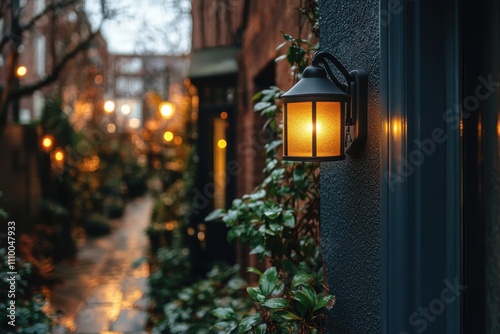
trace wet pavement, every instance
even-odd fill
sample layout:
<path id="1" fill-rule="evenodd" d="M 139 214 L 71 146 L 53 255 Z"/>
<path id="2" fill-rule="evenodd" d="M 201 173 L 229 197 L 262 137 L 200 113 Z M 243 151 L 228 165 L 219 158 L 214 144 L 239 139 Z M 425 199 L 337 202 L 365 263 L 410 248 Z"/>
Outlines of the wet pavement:
<path id="1" fill-rule="evenodd" d="M 149 273 L 147 263 L 143 262 L 139 266 L 137 261 L 144 258 L 147 250 L 148 242 L 145 230 L 149 222 L 153 201 L 152 197 L 143 197 L 127 204 L 124 215 L 121 219 L 114 222 L 114 228 L 111 234 L 99 238 L 87 240 L 84 245 L 80 247 L 76 260 L 70 263 L 63 263 L 57 266 L 56 275 L 62 279 L 62 283 L 56 285 L 51 292 L 50 305 L 54 310 L 60 310 L 64 313 L 61 317 L 59 326 L 55 329 L 54 334 L 137 334 L 148 333 L 144 330 L 147 318 L 147 309 L 149 302 L 147 280 Z"/>

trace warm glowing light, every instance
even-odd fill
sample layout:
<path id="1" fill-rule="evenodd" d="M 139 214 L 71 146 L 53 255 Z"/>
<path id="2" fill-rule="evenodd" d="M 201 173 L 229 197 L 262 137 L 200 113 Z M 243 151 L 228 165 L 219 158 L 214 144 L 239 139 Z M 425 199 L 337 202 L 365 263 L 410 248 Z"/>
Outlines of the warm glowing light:
<path id="1" fill-rule="evenodd" d="M 96 84 L 101 84 L 103 81 L 103 76 L 99 74 L 100 75 L 96 75 L 94 80 Z"/>
<path id="2" fill-rule="evenodd" d="M 497 123 L 497 132 L 499 138 L 500 136 L 500 118 Z"/>
<path id="3" fill-rule="evenodd" d="M 169 102 L 162 102 L 159 108 L 161 116 L 165 119 L 171 119 L 175 111 L 175 107 L 173 103 Z"/>
<path id="4" fill-rule="evenodd" d="M 316 131 L 318 134 L 321 130 L 321 126 L 320 123 L 316 123 Z M 309 133 L 312 133 L 313 131 L 313 127 L 312 123 L 308 125 L 308 129 Z"/>
<path id="5" fill-rule="evenodd" d="M 226 140 L 222 139 L 220 139 L 217 144 L 220 149 L 222 149 L 226 148 L 227 144 Z"/>
<path id="6" fill-rule="evenodd" d="M 44 149 L 50 149 L 52 147 L 53 143 L 53 141 L 51 137 L 47 135 L 42 138 L 42 145 Z"/>
<path id="7" fill-rule="evenodd" d="M 116 125 L 112 123 L 111 123 L 107 125 L 107 129 L 108 133 L 115 133 L 116 129 Z"/>
<path id="8" fill-rule="evenodd" d="M 57 150 L 54 155 L 54 159 L 59 162 L 63 161 L 64 159 L 64 152 L 61 150 Z"/>
<path id="9" fill-rule="evenodd" d="M 205 233 L 201 231 L 197 233 L 197 237 L 199 241 L 204 241 L 205 239 Z"/>
<path id="10" fill-rule="evenodd" d="M 228 113 L 224 111 L 222 113 L 221 111 L 220 117 L 223 119 L 227 119 L 228 117 Z"/>
<path id="11" fill-rule="evenodd" d="M 139 128 L 139 127 L 141 123 L 141 121 L 137 118 L 133 118 L 129 120 L 129 127 L 133 129 L 135 129 Z"/>
<path id="12" fill-rule="evenodd" d="M 130 114 L 131 110 L 131 106 L 129 104 L 125 104 L 121 106 L 121 112 L 125 115 L 126 115 Z"/>
<path id="13" fill-rule="evenodd" d="M 16 75 L 19 77 L 21 77 L 27 74 L 27 68 L 24 66 L 19 66 L 16 71 Z"/>
<path id="14" fill-rule="evenodd" d="M 399 121 L 395 120 L 392 123 L 392 127 L 393 135 L 398 136 L 400 135 L 402 128 L 401 130 L 401 125 Z"/>
<path id="15" fill-rule="evenodd" d="M 166 131 L 163 136 L 164 140 L 168 142 L 172 141 L 174 137 L 174 134 L 170 131 Z"/>
<path id="16" fill-rule="evenodd" d="M 174 144 L 179 145 L 181 145 L 183 141 L 182 137 L 178 136 L 175 136 L 174 139 Z"/>
<path id="17" fill-rule="evenodd" d="M 193 236 L 195 233 L 195 231 L 193 227 L 189 227 L 187 230 L 187 234 L 191 236 Z"/>
<path id="18" fill-rule="evenodd" d="M 177 222 L 175 221 L 170 221 L 166 223 L 165 224 L 165 229 L 169 231 L 173 231 L 177 226 Z"/>
<path id="19" fill-rule="evenodd" d="M 115 103 L 112 101 L 109 100 L 104 103 L 104 109 L 106 113 L 112 113 L 115 109 Z"/>

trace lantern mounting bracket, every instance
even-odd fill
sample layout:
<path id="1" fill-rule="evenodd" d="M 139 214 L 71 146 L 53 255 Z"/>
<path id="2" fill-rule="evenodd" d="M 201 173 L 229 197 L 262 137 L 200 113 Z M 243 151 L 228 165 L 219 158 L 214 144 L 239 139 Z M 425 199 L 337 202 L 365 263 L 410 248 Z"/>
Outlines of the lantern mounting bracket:
<path id="1" fill-rule="evenodd" d="M 347 105 L 345 124 L 345 130 L 346 136 L 345 145 L 346 147 L 345 152 L 353 157 L 358 154 L 366 143 L 367 135 L 367 95 L 368 77 L 366 71 L 362 70 L 354 70 L 349 72 L 340 62 L 336 57 L 329 53 L 324 51 L 317 51 L 314 56 L 312 62 L 312 66 L 322 66 L 326 71 L 331 81 L 341 90 L 345 93 L 350 96 L 350 101 Z M 345 78 L 346 83 L 342 83 L 337 79 L 329 65 L 327 60 L 333 64 Z M 347 140 L 347 134 L 353 140 Z"/>

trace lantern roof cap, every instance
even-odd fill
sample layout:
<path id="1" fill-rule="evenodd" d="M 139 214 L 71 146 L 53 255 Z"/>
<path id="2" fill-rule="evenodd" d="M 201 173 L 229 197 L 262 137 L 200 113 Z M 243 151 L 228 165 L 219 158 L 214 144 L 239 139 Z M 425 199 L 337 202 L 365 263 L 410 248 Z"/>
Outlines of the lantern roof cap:
<path id="1" fill-rule="evenodd" d="M 313 65 L 307 67 L 304 71 L 301 79 L 289 90 L 280 96 L 286 100 L 292 98 L 296 98 L 307 99 L 307 97 L 323 98 L 327 98 L 330 100 L 345 101 L 349 101 L 349 95 L 336 86 L 332 81 L 328 79 L 326 71 L 320 66 Z"/>

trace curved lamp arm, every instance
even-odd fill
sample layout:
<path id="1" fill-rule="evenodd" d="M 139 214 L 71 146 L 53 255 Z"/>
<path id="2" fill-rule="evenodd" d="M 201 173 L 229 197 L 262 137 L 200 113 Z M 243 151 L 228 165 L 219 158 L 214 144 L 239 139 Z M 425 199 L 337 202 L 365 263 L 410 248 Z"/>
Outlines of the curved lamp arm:
<path id="1" fill-rule="evenodd" d="M 312 65 L 316 66 L 323 65 L 333 83 L 343 91 L 347 94 L 350 94 L 350 88 L 351 84 L 350 84 L 353 80 L 351 75 L 344 66 L 340 63 L 338 59 L 331 54 L 327 52 L 323 51 L 317 51 L 314 55 L 312 61 Z M 332 71 L 326 60 L 330 60 L 345 78 L 348 84 L 341 83 L 335 76 Z"/>

